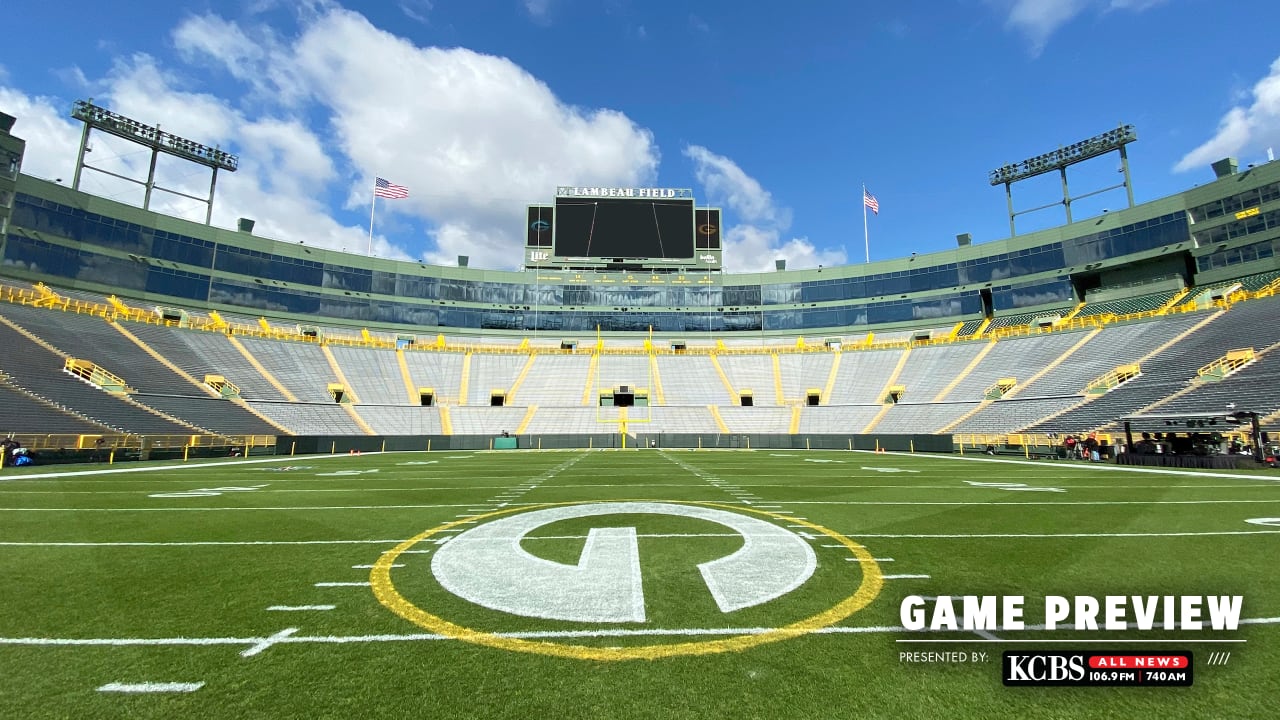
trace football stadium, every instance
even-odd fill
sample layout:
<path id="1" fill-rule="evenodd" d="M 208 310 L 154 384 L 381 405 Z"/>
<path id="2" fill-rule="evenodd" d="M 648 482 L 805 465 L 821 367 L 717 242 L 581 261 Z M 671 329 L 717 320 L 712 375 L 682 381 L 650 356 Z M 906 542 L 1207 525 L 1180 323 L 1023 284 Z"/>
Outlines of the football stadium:
<path id="1" fill-rule="evenodd" d="M 0 120 L 0 432 L 6 439 L 0 490 L 2 714 L 7 717 L 871 717 L 1268 717 L 1280 670 L 1279 512 L 1280 349 L 1280 163 L 1214 163 L 1214 179 L 1193 189 L 1074 221 L 1017 234 L 1011 187 L 1025 178 L 1061 172 L 1078 163 L 1124 151 L 1137 132 L 1127 125 L 990 173 L 1010 196 L 1010 237 L 884 261 L 761 273 L 723 273 L 722 214 L 686 188 L 548 186 L 544 201 L 528 205 L 521 269 L 501 271 L 376 258 L 257 236 L 251 217 L 226 230 L 81 191 L 86 139 L 102 132 L 210 172 L 210 209 L 219 172 L 234 172 L 239 158 L 83 100 L 70 111 L 85 127 L 73 183 L 23 174 L 22 117 Z"/>

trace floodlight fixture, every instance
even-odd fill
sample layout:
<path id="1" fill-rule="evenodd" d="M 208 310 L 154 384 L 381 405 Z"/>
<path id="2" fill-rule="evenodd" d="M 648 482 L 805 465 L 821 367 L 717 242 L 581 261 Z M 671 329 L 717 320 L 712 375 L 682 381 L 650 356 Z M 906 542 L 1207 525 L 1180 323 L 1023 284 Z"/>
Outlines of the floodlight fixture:
<path id="1" fill-rule="evenodd" d="M 82 170 L 86 168 L 142 185 L 146 188 L 144 198 L 143 209 L 149 209 L 152 191 L 159 190 L 205 203 L 207 207 L 205 223 L 210 224 L 218 170 L 234 172 L 238 169 L 238 157 L 215 146 L 210 147 L 186 138 L 162 131 L 159 125 L 151 126 L 96 105 L 90 100 L 75 101 L 70 115 L 84 124 L 72 188 L 78 190 Z M 151 149 L 148 177 L 145 182 L 93 167 L 84 162 L 86 153 L 90 151 L 88 144 L 90 132 L 95 129 Z M 158 156 L 162 153 L 210 168 L 212 172 L 208 197 L 199 197 L 157 186 L 155 182 L 155 170 Z"/>
<path id="2" fill-rule="evenodd" d="M 1132 125 L 1122 124 L 1113 129 L 1090 138 L 1020 162 L 1005 165 L 989 172 L 989 181 L 992 186 L 1004 184 L 1006 191 L 1011 236 L 1016 235 L 1015 219 L 1017 215 L 1045 209 L 1061 204 L 1065 210 L 1067 224 L 1073 222 L 1071 207 L 1072 201 L 1123 187 L 1127 189 L 1129 208 L 1135 205 L 1125 146 L 1137 139 L 1136 129 Z M 1114 151 L 1119 151 L 1124 179 L 1122 183 L 1075 197 L 1071 196 L 1068 188 L 1066 168 L 1070 166 Z M 1063 197 L 1062 201 L 1020 211 L 1014 211 L 1011 187 L 1013 183 L 1057 170 L 1061 174 Z"/>

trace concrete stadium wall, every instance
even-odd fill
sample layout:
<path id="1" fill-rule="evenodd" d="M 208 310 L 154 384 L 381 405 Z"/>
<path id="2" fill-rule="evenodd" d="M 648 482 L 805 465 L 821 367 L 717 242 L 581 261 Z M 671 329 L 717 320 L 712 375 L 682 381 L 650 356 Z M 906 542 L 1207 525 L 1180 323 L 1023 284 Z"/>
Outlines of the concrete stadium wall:
<path id="1" fill-rule="evenodd" d="M 951 434 L 870 434 L 864 435 L 826 434 L 790 435 L 784 434 L 638 433 L 627 437 L 626 448 L 656 447 L 661 448 L 831 450 L 868 450 L 883 449 L 888 451 L 950 453 L 955 451 Z M 493 435 L 359 436 L 311 436 L 281 436 L 277 438 L 276 451 L 277 455 L 388 451 L 433 451 L 486 450 L 492 447 Z M 623 444 L 620 434 L 552 434 L 515 436 L 521 449 L 545 449 L 621 448 Z"/>

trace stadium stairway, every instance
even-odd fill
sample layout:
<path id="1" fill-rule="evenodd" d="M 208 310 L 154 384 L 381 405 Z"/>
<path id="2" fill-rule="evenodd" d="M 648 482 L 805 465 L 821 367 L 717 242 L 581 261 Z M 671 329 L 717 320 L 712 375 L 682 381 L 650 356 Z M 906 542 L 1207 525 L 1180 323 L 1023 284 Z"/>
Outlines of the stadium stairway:
<path id="1" fill-rule="evenodd" d="M 896 363 L 874 401 L 881 403 L 881 408 L 862 430 L 863 433 L 871 433 L 894 407 L 894 402 L 889 402 L 888 397 L 892 388 L 901 384 L 900 377 L 907 366 L 913 349 L 909 347 L 903 350 Z"/>
<path id="2" fill-rule="evenodd" d="M 732 392 L 720 378 L 713 364 L 711 356 L 703 355 L 671 356 L 657 356 L 656 362 L 662 378 L 665 394 L 669 403 L 684 405 L 731 405 Z"/>
<path id="3" fill-rule="evenodd" d="M 292 402 L 299 402 L 298 398 L 266 368 L 242 342 L 233 335 L 225 335 L 227 341 L 251 367 L 279 393 L 281 400 Z M 264 393 L 263 398 L 267 397 Z"/>
<path id="4" fill-rule="evenodd" d="M 650 367 L 650 375 L 653 385 L 650 396 L 650 405 L 666 405 L 665 392 L 661 377 L 656 355 L 651 354 L 648 358 L 648 362 Z"/>
<path id="5" fill-rule="evenodd" d="M 521 388 L 525 380 L 528 376 L 533 366 L 536 355 L 536 352 L 530 351 L 526 357 L 524 363 L 507 391 L 507 403 L 516 403 Z"/>

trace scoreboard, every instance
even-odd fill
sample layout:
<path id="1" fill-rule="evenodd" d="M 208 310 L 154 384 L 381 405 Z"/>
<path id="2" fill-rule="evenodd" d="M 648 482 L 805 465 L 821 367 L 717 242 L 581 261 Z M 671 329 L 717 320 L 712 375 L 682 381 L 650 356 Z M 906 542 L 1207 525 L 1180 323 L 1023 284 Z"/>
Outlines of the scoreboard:
<path id="1" fill-rule="evenodd" d="M 696 207 L 692 190 L 672 188 L 562 187 L 557 188 L 554 205 L 528 205 L 524 266 L 529 267 L 596 269 L 719 269 L 721 260 L 720 209 Z"/>

